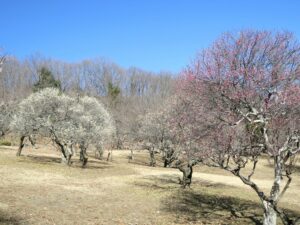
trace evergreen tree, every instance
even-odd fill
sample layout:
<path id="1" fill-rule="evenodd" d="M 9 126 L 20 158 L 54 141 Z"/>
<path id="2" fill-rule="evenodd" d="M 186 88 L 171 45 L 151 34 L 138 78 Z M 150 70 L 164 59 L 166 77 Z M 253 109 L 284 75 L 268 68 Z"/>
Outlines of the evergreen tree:
<path id="1" fill-rule="evenodd" d="M 52 88 L 56 88 L 60 90 L 61 90 L 61 83 L 60 81 L 55 79 L 51 71 L 45 67 L 42 67 L 39 73 L 39 78 L 38 82 L 34 84 L 33 89 L 34 92 L 36 92 L 42 89 L 52 87 Z"/>
<path id="2" fill-rule="evenodd" d="M 114 86 L 111 81 L 110 83 L 109 81 L 108 86 L 108 97 L 110 98 L 111 104 L 114 104 L 121 91 L 119 87 L 118 86 Z"/>

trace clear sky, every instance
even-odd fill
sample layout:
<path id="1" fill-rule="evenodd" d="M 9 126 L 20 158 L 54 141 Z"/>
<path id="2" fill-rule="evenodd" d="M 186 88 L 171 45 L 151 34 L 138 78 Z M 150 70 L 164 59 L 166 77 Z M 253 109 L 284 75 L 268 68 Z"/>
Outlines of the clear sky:
<path id="1" fill-rule="evenodd" d="M 178 72 L 193 58 L 196 52 L 208 46 L 222 33 L 226 31 L 235 31 L 245 28 L 259 29 L 286 30 L 293 31 L 300 40 L 300 0 L 294 0 L 193 0 L 90 0 L 0 0 L 0 15 L 1 19 L 0 34 L 0 44 L 8 54 L 23 58 L 35 53 L 40 53 L 48 57 L 74 62 L 89 58 L 104 57 L 124 67 L 136 66 L 146 70 Z"/>

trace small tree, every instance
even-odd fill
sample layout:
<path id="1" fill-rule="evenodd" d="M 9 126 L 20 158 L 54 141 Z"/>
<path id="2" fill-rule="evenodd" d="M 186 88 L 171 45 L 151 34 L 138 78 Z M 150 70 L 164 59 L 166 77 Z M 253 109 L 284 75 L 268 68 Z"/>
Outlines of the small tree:
<path id="1" fill-rule="evenodd" d="M 193 167 L 200 162 L 206 156 L 203 151 L 199 151 L 203 143 L 200 141 L 206 136 L 209 127 L 205 126 L 204 120 L 208 120 L 208 118 L 202 118 L 197 115 L 198 107 L 202 105 L 201 101 L 198 101 L 197 96 L 191 95 L 183 91 L 180 87 L 176 97 L 172 99 L 171 106 L 169 112 L 168 126 L 173 138 L 173 141 L 176 145 L 176 150 L 175 165 L 183 174 L 182 180 L 180 182 L 184 188 L 191 185 L 193 172 Z M 182 80 L 178 84 L 183 85 Z"/>
<path id="2" fill-rule="evenodd" d="M 150 157 L 150 166 L 155 166 L 156 162 L 155 155 L 155 153 L 158 153 L 160 149 L 165 154 L 168 149 L 170 149 L 170 147 L 167 142 L 169 142 L 171 138 L 170 135 L 168 128 L 167 119 L 167 114 L 162 111 L 156 111 L 158 112 L 148 113 L 144 116 L 143 116 L 139 119 L 140 125 L 140 127 L 138 133 L 139 139 L 143 141 L 143 148 L 147 149 L 149 151 Z"/>
<path id="3" fill-rule="evenodd" d="M 40 71 L 39 72 L 39 78 L 38 82 L 34 84 L 33 89 L 34 92 L 36 92 L 42 89 L 47 88 L 56 88 L 60 90 L 61 90 L 61 83 L 60 81 L 55 79 L 51 71 L 45 67 L 42 67 Z"/>
<path id="4" fill-rule="evenodd" d="M 108 111 L 104 107 L 96 98 L 90 97 L 85 96 L 85 97 L 80 98 L 76 105 L 75 116 L 74 120 L 77 120 L 80 124 L 74 135 L 75 142 L 79 143 L 80 150 L 80 157 L 84 167 L 88 159 L 86 152 L 89 144 L 93 144 L 101 155 L 102 149 L 102 145 L 109 142 L 112 138 L 115 133 L 115 127 L 112 119 Z"/>
<path id="5" fill-rule="evenodd" d="M 115 85 L 111 82 L 109 82 L 108 85 L 108 96 L 110 103 L 112 107 L 116 104 L 116 101 L 121 92 L 121 89 L 116 85 Z"/>
<path id="6" fill-rule="evenodd" d="M 192 111 L 186 114 L 192 118 L 184 118 L 191 127 L 188 131 L 193 131 L 193 126 L 206 127 L 205 135 L 201 136 L 199 132 L 190 132 L 199 146 L 198 151 L 204 157 L 207 165 L 219 167 L 228 171 L 240 178 L 243 183 L 249 186 L 254 190 L 261 201 L 264 212 L 264 225 L 275 225 L 278 214 L 284 224 L 293 224 L 297 222 L 290 219 L 286 213 L 279 208 L 278 203 L 288 188 L 292 180 L 291 176 L 296 154 L 300 152 L 300 129 L 299 125 L 300 115 L 300 46 L 290 33 L 277 33 L 249 31 L 243 31 L 238 35 L 226 34 L 214 43 L 212 47 L 206 50 L 196 58 L 194 62 L 187 68 L 180 83 L 182 98 L 194 106 L 187 109 Z M 274 177 L 270 193 L 268 194 L 260 188 L 252 178 L 257 168 L 256 166 L 262 155 L 268 156 L 273 163 Z M 242 170 L 250 163 L 252 170 L 246 175 Z M 194 122 L 194 120 L 201 121 L 201 123 Z M 285 177 L 286 183 L 282 185 Z"/>

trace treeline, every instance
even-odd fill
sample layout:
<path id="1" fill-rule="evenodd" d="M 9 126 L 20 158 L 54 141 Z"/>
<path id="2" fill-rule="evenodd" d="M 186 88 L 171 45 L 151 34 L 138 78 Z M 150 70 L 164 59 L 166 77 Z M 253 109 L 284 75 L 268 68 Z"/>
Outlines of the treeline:
<path id="1" fill-rule="evenodd" d="M 115 63 L 102 59 L 83 60 L 77 63 L 70 63 L 36 55 L 22 60 L 11 56 L 7 56 L 2 68 L 0 75 L 0 102 L 19 102 L 33 92 L 34 86 L 40 79 L 42 69 L 45 68 L 50 71 L 54 78 L 60 82 L 61 90 L 69 95 L 80 96 L 87 95 L 99 98 L 107 107 L 113 116 L 116 123 L 117 131 L 116 148 L 123 148 L 132 143 L 136 138 L 135 134 L 137 130 L 136 118 L 154 109 L 163 103 L 172 94 L 175 74 L 167 72 L 155 73 L 146 71 L 136 68 L 125 69 Z"/>

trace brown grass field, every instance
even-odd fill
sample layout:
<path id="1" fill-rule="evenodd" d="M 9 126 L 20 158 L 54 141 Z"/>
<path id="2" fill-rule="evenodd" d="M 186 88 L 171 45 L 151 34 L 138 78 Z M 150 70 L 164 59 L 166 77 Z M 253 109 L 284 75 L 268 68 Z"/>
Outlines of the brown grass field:
<path id="1" fill-rule="evenodd" d="M 219 169 L 202 166 L 197 166 L 194 173 L 191 189 L 182 189 L 178 183 L 178 179 L 182 175 L 177 169 L 159 167 L 153 168 L 147 166 L 148 154 L 144 151 L 135 151 L 135 159 L 129 164 L 127 158 L 129 151 L 113 151 L 113 162 L 107 162 L 94 159 L 91 154 L 87 168 L 81 169 L 76 156 L 72 167 L 67 167 L 61 164 L 59 153 L 49 146 L 40 146 L 37 150 L 26 146 L 21 157 L 15 157 L 15 147 L 0 147 L 0 224 L 75 224 L 86 225 L 90 224 L 133 225 L 196 224 L 260 224 L 262 212 L 258 199 L 254 192 L 243 184 L 240 180 L 228 173 Z M 300 216 L 300 174 L 299 169 L 293 176 L 293 182 L 283 199 L 280 206 L 286 209 L 290 215 Z M 271 183 L 272 171 L 268 161 L 262 160 L 259 165 L 257 173 L 254 178 L 264 190 L 268 190 Z"/>

